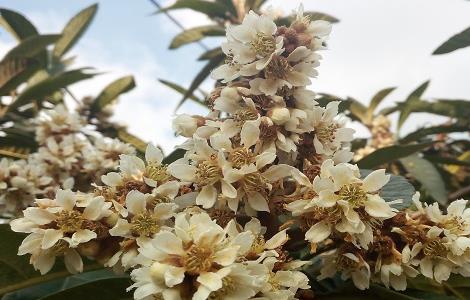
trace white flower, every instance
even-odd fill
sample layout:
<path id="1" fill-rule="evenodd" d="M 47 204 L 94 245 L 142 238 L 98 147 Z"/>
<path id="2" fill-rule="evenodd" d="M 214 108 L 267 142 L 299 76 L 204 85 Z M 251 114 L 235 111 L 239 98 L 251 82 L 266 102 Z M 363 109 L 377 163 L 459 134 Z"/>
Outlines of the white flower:
<path id="1" fill-rule="evenodd" d="M 172 127 L 176 134 L 189 138 L 192 137 L 198 128 L 199 122 L 198 118 L 191 116 L 187 114 L 183 114 L 179 115 L 173 120 Z"/>

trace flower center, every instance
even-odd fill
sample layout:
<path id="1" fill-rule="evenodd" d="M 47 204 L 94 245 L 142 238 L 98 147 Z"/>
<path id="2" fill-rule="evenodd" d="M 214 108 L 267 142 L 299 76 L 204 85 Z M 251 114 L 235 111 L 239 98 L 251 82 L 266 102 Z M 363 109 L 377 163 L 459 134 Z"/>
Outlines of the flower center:
<path id="1" fill-rule="evenodd" d="M 443 242 L 439 239 L 434 239 L 425 243 L 424 247 L 423 252 L 426 256 L 438 256 L 445 257 L 447 253 L 448 252 L 446 247 Z"/>
<path id="2" fill-rule="evenodd" d="M 48 253 L 49 253 L 54 256 L 58 256 L 64 254 L 64 253 L 69 247 L 68 243 L 64 240 L 59 240 L 55 245 L 48 249 Z"/>
<path id="3" fill-rule="evenodd" d="M 252 120 L 256 120 L 258 117 L 258 113 L 255 111 L 249 108 L 242 108 L 235 112 L 233 116 L 234 120 L 241 123 L 247 121 Z"/>
<path id="4" fill-rule="evenodd" d="M 367 193 L 362 189 L 360 184 L 354 183 L 342 186 L 338 194 L 339 198 L 348 202 L 355 208 L 359 207 L 364 205 L 364 204 L 367 200 Z"/>
<path id="5" fill-rule="evenodd" d="M 229 155 L 229 159 L 232 163 L 233 167 L 237 168 L 241 168 L 242 166 L 247 165 L 253 162 L 254 156 L 251 150 L 243 147 L 242 148 L 238 148 L 232 151 Z"/>
<path id="6" fill-rule="evenodd" d="M 72 210 L 72 211 L 67 210 L 63 210 L 57 214 L 56 223 L 58 228 L 65 233 L 73 233 L 81 229 L 81 228 L 83 224 L 84 220 L 80 212 Z"/>
<path id="7" fill-rule="evenodd" d="M 255 238 L 251 246 L 250 251 L 250 252 L 255 254 L 258 255 L 262 253 L 264 251 L 265 247 L 265 240 L 263 235 L 259 234 L 255 237 Z"/>
<path id="8" fill-rule="evenodd" d="M 275 55 L 266 67 L 264 71 L 264 74 L 267 79 L 286 79 L 287 75 L 293 71 L 293 69 L 285 57 Z"/>
<path id="9" fill-rule="evenodd" d="M 227 276 L 222 279 L 222 288 L 216 291 L 210 293 L 208 297 L 209 300 L 223 300 L 231 293 L 237 289 L 235 280 L 231 277 Z"/>
<path id="10" fill-rule="evenodd" d="M 258 56 L 265 57 L 273 53 L 276 49 L 276 44 L 274 38 L 271 36 L 266 35 L 262 33 L 257 33 L 255 40 L 251 41 L 250 44 L 251 47 Z"/>
<path id="11" fill-rule="evenodd" d="M 346 271 L 355 269 L 359 266 L 359 262 L 352 259 L 346 256 L 342 255 L 340 255 L 337 259 L 336 264 L 338 272 L 339 271 Z"/>
<path id="12" fill-rule="evenodd" d="M 458 217 L 453 217 L 449 219 L 448 219 L 442 223 L 441 224 L 442 227 L 446 229 L 451 233 L 457 235 L 458 235 L 464 232 L 464 226 L 462 218 Z"/>
<path id="13" fill-rule="evenodd" d="M 264 194 L 265 193 L 266 183 L 264 179 L 260 173 L 258 172 L 254 172 L 245 175 L 242 183 L 243 187 L 246 192 L 260 192 L 258 193 Z"/>
<path id="14" fill-rule="evenodd" d="M 333 123 L 334 124 L 328 124 L 320 123 L 316 129 L 315 130 L 315 134 L 319 141 L 323 144 L 329 144 L 334 142 L 336 134 L 337 128 L 338 130 L 338 125 Z"/>
<path id="15" fill-rule="evenodd" d="M 155 162 L 150 162 L 146 167 L 145 169 L 144 176 L 155 181 L 159 184 L 165 183 L 165 182 L 169 180 L 171 176 L 167 173 L 166 168 L 166 166 L 159 164 Z"/>
<path id="16" fill-rule="evenodd" d="M 160 227 L 158 224 L 158 220 L 151 213 L 147 212 L 143 212 L 134 216 L 131 221 L 131 232 L 135 235 L 142 236 L 146 236 L 150 237 L 151 236 L 159 231 Z"/>
<path id="17" fill-rule="evenodd" d="M 342 210 L 337 205 L 327 208 L 323 207 L 319 207 L 315 206 L 312 211 L 301 216 L 301 228 L 306 231 L 307 230 L 320 221 L 324 220 L 331 224 L 336 224 L 341 220 L 342 216 Z"/>
<path id="18" fill-rule="evenodd" d="M 221 176 L 222 176 L 222 172 L 220 168 L 215 160 L 207 160 L 200 162 L 197 166 L 196 174 L 197 182 L 198 184 L 203 186 L 212 184 L 218 181 Z"/>
<path id="19" fill-rule="evenodd" d="M 270 272 L 268 280 L 268 282 L 271 286 L 273 291 L 274 290 L 278 290 L 282 287 L 281 286 L 278 279 L 276 278 L 275 273 L 271 272 Z"/>
<path id="20" fill-rule="evenodd" d="M 208 271 L 212 267 L 213 261 L 213 253 L 212 249 L 196 246 L 198 245 L 192 245 L 187 252 L 185 259 L 185 265 L 186 271 L 190 274 L 196 275 Z"/>

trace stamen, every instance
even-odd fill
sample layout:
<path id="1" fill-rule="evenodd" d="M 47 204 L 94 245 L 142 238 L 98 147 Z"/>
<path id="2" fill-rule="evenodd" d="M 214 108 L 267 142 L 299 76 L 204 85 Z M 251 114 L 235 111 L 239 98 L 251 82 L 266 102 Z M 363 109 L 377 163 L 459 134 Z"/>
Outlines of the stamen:
<path id="1" fill-rule="evenodd" d="M 67 210 L 63 210 L 57 214 L 56 223 L 58 228 L 65 233 L 73 233 L 81 229 L 83 224 L 84 220 L 80 212 L 72 210 L 72 211 Z"/>
<path id="2" fill-rule="evenodd" d="M 264 70 L 264 74 L 267 79 L 286 79 L 287 75 L 293 71 L 293 69 L 285 57 L 275 55 L 269 63 Z"/>
<path id="3" fill-rule="evenodd" d="M 197 167 L 196 173 L 197 181 L 198 184 L 203 186 L 212 184 L 216 182 L 223 176 L 220 168 L 215 160 L 206 160 L 208 161 L 203 161 L 198 164 Z"/>
<path id="4" fill-rule="evenodd" d="M 187 252 L 184 262 L 186 270 L 189 274 L 196 275 L 210 270 L 212 266 L 213 262 L 213 249 L 200 247 L 196 245 L 192 245 Z"/>
<path id="5" fill-rule="evenodd" d="M 235 149 L 229 154 L 229 161 L 232 162 L 233 167 L 237 168 L 241 168 L 242 166 L 247 165 L 253 162 L 254 160 L 254 156 L 251 150 L 250 150 L 246 148 L 243 147 Z"/>
<path id="6" fill-rule="evenodd" d="M 276 44 L 274 39 L 272 36 L 268 36 L 262 33 L 257 33 L 256 39 L 250 43 L 251 46 L 254 51 L 257 55 L 261 57 L 265 57 L 273 53 L 276 49 Z"/>
<path id="7" fill-rule="evenodd" d="M 343 185 L 339 191 L 338 196 L 343 200 L 348 202 L 355 208 L 359 207 L 364 205 L 364 204 L 367 200 L 367 193 L 362 189 L 360 184 L 352 183 L 353 184 Z"/>
<path id="8" fill-rule="evenodd" d="M 144 176 L 157 182 L 159 185 L 168 181 L 171 177 L 172 176 L 168 174 L 166 170 L 166 166 L 159 164 L 155 162 L 150 162 L 146 167 L 145 169 Z"/>
<path id="9" fill-rule="evenodd" d="M 150 237 L 159 231 L 160 227 L 158 224 L 158 220 L 151 213 L 147 212 L 143 212 L 134 216 L 131 221 L 131 231 L 134 235 L 141 236 L 145 236 Z"/>

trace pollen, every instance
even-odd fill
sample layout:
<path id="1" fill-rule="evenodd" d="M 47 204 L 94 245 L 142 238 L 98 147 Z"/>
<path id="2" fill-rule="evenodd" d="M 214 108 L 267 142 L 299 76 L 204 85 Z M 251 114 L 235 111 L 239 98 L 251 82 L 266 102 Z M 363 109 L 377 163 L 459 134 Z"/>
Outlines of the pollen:
<path id="1" fill-rule="evenodd" d="M 255 173 L 251 173 L 244 176 L 243 183 L 242 182 L 245 191 L 248 192 L 258 192 L 262 194 L 265 193 L 266 183 L 262 175 L 258 172 L 253 172 Z"/>
<path id="2" fill-rule="evenodd" d="M 69 248 L 68 245 L 68 243 L 64 240 L 60 240 L 50 248 L 48 250 L 49 253 L 54 256 L 58 256 L 63 255 L 65 251 Z"/>
<path id="3" fill-rule="evenodd" d="M 464 222 L 461 217 L 452 217 L 452 218 L 445 220 L 442 224 L 441 222 L 441 226 L 453 234 L 458 235 L 464 232 L 464 227 L 465 229 Z"/>
<path id="4" fill-rule="evenodd" d="M 134 235 L 141 236 L 145 236 L 149 237 L 158 232 L 160 228 L 157 218 L 148 212 L 144 212 L 134 216 L 131 221 L 131 231 Z"/>
<path id="5" fill-rule="evenodd" d="M 341 197 L 339 198 L 348 202 L 355 208 L 363 206 L 364 204 L 367 200 L 367 193 L 362 189 L 360 184 L 354 183 L 351 184 L 345 185 L 339 190 L 338 196 Z"/>
<path id="6" fill-rule="evenodd" d="M 251 47 L 257 55 L 261 57 L 265 57 L 273 53 L 276 49 L 276 44 L 274 38 L 271 36 L 266 35 L 262 33 L 257 33 L 256 38 L 255 40 L 250 43 Z"/>
<path id="7" fill-rule="evenodd" d="M 286 79 L 287 75 L 293 71 L 293 69 L 285 57 L 275 55 L 269 63 L 264 70 L 264 74 L 267 79 Z"/>
<path id="8" fill-rule="evenodd" d="M 436 256 L 445 257 L 447 254 L 447 249 L 443 242 L 439 239 L 434 239 L 425 243 L 424 247 L 423 252 L 426 256 Z"/>
<path id="9" fill-rule="evenodd" d="M 166 166 L 159 164 L 155 162 L 150 162 L 146 167 L 145 169 L 144 176 L 155 181 L 159 184 L 161 184 L 167 182 L 171 177 L 172 176 L 168 174 L 166 170 Z"/>
<path id="10" fill-rule="evenodd" d="M 213 250 L 209 248 L 204 247 L 200 247 L 196 245 L 192 245 L 188 250 L 184 262 L 186 270 L 189 274 L 196 275 L 210 270 L 212 266 L 213 262 Z"/>
<path id="11" fill-rule="evenodd" d="M 315 134 L 318 140 L 323 144 L 329 144 L 334 142 L 336 136 L 336 132 L 338 128 L 338 124 L 327 124 L 321 123 L 316 127 L 315 132 Z"/>
<path id="12" fill-rule="evenodd" d="M 258 113 L 255 111 L 249 108 L 242 108 L 234 113 L 233 117 L 235 121 L 239 122 L 243 122 L 252 120 L 256 120 L 258 117 Z"/>
<path id="13" fill-rule="evenodd" d="M 197 183 L 204 186 L 205 185 L 209 185 L 214 183 L 217 182 L 222 175 L 222 172 L 216 161 L 211 159 L 212 160 L 208 160 L 200 162 L 197 166 L 196 175 L 197 179 Z"/>
<path id="14" fill-rule="evenodd" d="M 73 233 L 81 229 L 83 224 L 84 220 L 80 212 L 74 210 L 68 211 L 70 210 L 63 210 L 57 214 L 56 222 L 57 226 L 62 232 L 67 233 Z"/>
<path id="15" fill-rule="evenodd" d="M 243 147 L 235 149 L 229 154 L 229 159 L 232 163 L 233 167 L 237 168 L 241 168 L 242 166 L 247 165 L 253 162 L 254 160 L 254 156 L 251 150 L 250 150 L 246 148 Z"/>

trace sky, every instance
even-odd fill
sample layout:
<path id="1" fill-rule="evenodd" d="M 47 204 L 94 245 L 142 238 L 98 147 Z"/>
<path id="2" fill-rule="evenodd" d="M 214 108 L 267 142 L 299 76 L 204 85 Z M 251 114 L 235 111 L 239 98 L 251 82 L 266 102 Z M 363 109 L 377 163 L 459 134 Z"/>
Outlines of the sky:
<path id="1" fill-rule="evenodd" d="M 454 34 L 470 26 L 470 1 L 457 0 L 303 0 L 305 10 L 325 12 L 341 19 L 333 28 L 328 49 L 322 53 L 323 59 L 318 76 L 309 87 L 316 92 L 324 92 L 344 97 L 350 96 L 366 104 L 377 91 L 387 87 L 398 87 L 379 107 L 384 107 L 405 99 L 408 94 L 424 81 L 430 79 L 431 83 L 424 97 L 438 99 L 470 99 L 470 48 L 459 50 L 447 55 L 431 56 L 432 51 Z M 76 12 L 94 3 L 99 2 L 99 10 L 91 26 L 69 55 L 77 56 L 74 67 L 92 66 L 104 74 L 87 81 L 70 86 L 70 90 L 78 97 L 95 96 L 109 83 L 118 78 L 130 74 L 135 76 L 137 87 L 121 97 L 115 108 L 115 120 L 128 125 L 130 131 L 144 139 L 160 145 L 168 153 L 182 140 L 175 137 L 170 125 L 180 96 L 158 82 L 158 78 L 167 79 L 187 87 L 202 66 L 196 59 L 204 50 L 197 45 L 184 46 L 175 51 L 168 50 L 171 40 L 180 30 L 164 15 L 152 15 L 156 8 L 147 0 L 81 0 L 69 1 L 47 0 L 0 0 L 0 7 L 16 10 L 27 16 L 42 33 L 57 33 Z M 444 122 L 443 118 L 422 114 L 413 114 L 399 134 L 403 135 L 422 126 Z M 181 10 L 172 13 L 186 28 L 209 23 L 203 15 L 187 10 Z M 301 2 L 294 0 L 267 0 L 268 6 L 289 14 Z M 4 30 L 0 29 L 0 57 L 16 43 Z M 176 113 L 205 114 L 205 109 L 189 101 Z M 357 136 L 365 136 L 368 132 L 358 124 L 351 124 L 357 131 Z M 221 39 L 208 39 L 204 42 L 210 46 L 217 46 Z M 209 80 L 202 86 L 208 91 L 213 83 Z M 160 4 L 167 5 L 172 0 L 157 0 Z"/>

